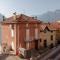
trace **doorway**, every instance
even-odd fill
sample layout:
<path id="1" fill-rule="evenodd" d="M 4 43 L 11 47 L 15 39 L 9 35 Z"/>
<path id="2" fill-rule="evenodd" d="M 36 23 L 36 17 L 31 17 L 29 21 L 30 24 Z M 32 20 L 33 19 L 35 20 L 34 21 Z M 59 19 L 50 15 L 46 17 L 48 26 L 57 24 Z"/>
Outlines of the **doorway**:
<path id="1" fill-rule="evenodd" d="M 38 40 L 35 40 L 35 49 L 38 50 Z"/>
<path id="2" fill-rule="evenodd" d="M 47 40 L 44 40 L 44 47 L 47 47 Z"/>
<path id="3" fill-rule="evenodd" d="M 54 46 L 52 42 L 50 45 L 50 48 L 53 48 Z"/>
<path id="4" fill-rule="evenodd" d="M 57 44 L 60 44 L 60 40 L 57 40 Z"/>

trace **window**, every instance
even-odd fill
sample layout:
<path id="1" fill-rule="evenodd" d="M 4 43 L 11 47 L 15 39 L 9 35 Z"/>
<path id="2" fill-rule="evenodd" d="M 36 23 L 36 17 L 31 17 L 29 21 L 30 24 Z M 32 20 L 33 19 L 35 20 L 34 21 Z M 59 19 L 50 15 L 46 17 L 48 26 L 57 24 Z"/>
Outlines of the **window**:
<path id="1" fill-rule="evenodd" d="M 26 29 L 26 40 L 29 40 L 30 38 L 30 30 L 28 29 Z"/>
<path id="2" fill-rule="evenodd" d="M 26 27 L 28 27 L 28 24 L 26 24 Z"/>
<path id="3" fill-rule="evenodd" d="M 11 28 L 14 29 L 14 24 L 13 25 L 12 23 Z"/>
<path id="4" fill-rule="evenodd" d="M 35 39 L 38 39 L 38 28 L 35 28 Z"/>
<path id="5" fill-rule="evenodd" d="M 40 41 L 41 42 L 42 42 L 41 38 Z"/>
<path id="6" fill-rule="evenodd" d="M 46 33 L 46 30 L 44 30 L 44 33 Z"/>
<path id="7" fill-rule="evenodd" d="M 53 40 L 53 35 L 51 35 L 51 40 Z"/>
<path id="8" fill-rule="evenodd" d="M 44 40 L 44 47 L 47 47 L 47 40 Z"/>
<path id="9" fill-rule="evenodd" d="M 50 32 L 53 33 L 53 31 Z"/>
<path id="10" fill-rule="evenodd" d="M 40 32 L 42 32 L 41 29 Z"/>
<path id="11" fill-rule="evenodd" d="M 11 26 L 10 24 L 11 36 L 14 37 L 14 24 L 12 24 Z"/>
<path id="12" fill-rule="evenodd" d="M 26 43 L 26 48 L 29 49 L 29 42 Z"/>

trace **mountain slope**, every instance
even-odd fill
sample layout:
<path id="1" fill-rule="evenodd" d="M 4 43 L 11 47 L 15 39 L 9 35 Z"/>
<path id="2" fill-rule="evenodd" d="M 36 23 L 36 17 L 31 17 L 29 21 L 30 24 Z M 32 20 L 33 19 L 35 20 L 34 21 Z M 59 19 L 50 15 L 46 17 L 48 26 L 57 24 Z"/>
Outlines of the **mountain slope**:
<path id="1" fill-rule="evenodd" d="M 0 25 L 0 43 L 1 45 L 2 37 L 2 32 L 1 23 Z M 0 21 L 4 20 L 3 19 L 3 15 L 1 13 L 0 15 Z"/>
<path id="2" fill-rule="evenodd" d="M 51 22 L 56 20 L 60 20 L 60 10 L 57 10 L 53 12 L 50 11 L 45 13 L 41 15 L 37 15 L 37 18 L 43 21 L 47 22 Z"/>

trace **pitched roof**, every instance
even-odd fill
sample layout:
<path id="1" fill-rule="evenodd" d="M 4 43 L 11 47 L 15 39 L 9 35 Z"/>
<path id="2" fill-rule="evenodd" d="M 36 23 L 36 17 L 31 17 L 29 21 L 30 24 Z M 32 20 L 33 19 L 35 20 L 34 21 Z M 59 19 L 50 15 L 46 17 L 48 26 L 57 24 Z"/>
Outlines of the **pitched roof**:
<path id="1" fill-rule="evenodd" d="M 54 28 L 54 26 L 50 24 L 46 23 L 48 24 L 44 24 L 44 23 L 40 25 L 40 30 L 42 31 L 46 29 L 46 27 L 50 30 L 56 30 L 56 28 Z"/>
<path id="2" fill-rule="evenodd" d="M 60 23 L 58 22 L 54 22 L 50 24 L 56 29 L 60 29 Z"/>
<path id="3" fill-rule="evenodd" d="M 41 31 L 45 29 L 46 27 L 46 25 L 45 24 L 41 24 L 40 27 L 40 29 Z"/>
<path id="4" fill-rule="evenodd" d="M 19 15 L 16 15 L 16 19 L 15 21 L 13 17 L 15 16 L 13 16 L 8 18 L 5 19 L 7 20 L 0 22 L 3 23 L 19 23 L 23 22 L 27 22 L 31 23 L 29 22 L 36 23 L 40 23 L 41 21 L 31 17 L 27 16 L 23 14 Z"/>

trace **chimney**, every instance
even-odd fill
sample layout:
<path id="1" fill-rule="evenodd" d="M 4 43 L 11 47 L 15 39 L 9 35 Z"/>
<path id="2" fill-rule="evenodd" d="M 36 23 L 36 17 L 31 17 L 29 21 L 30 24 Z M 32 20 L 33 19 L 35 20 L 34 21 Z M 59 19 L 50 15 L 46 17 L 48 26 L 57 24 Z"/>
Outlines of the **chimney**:
<path id="1" fill-rule="evenodd" d="M 14 12 L 13 15 L 13 19 L 16 20 L 17 16 L 16 17 L 16 12 Z"/>

